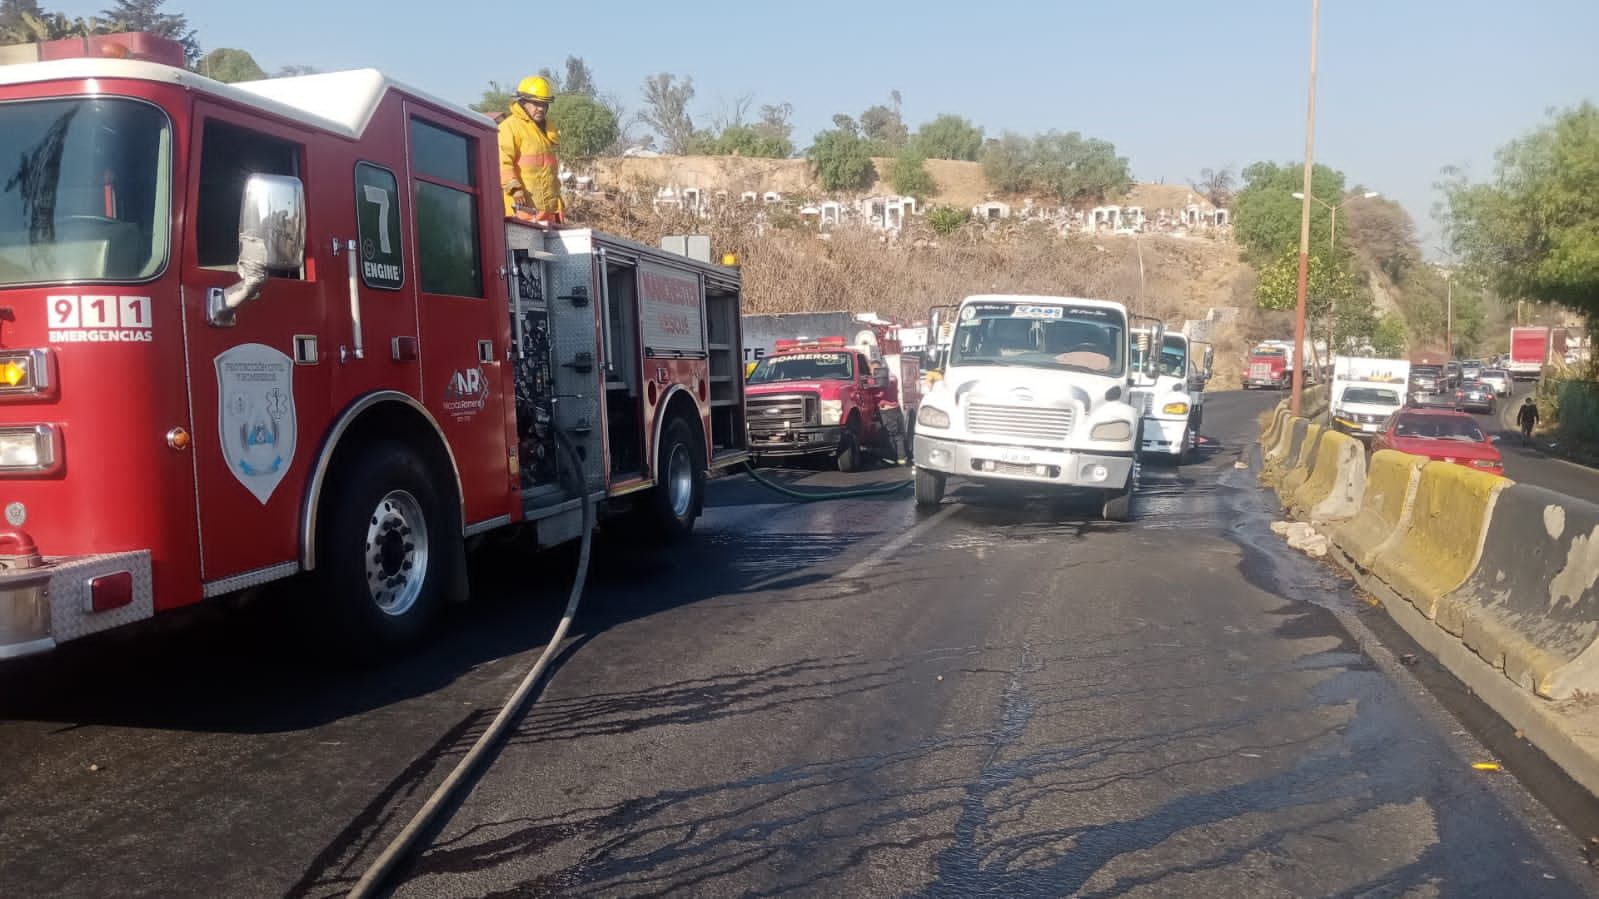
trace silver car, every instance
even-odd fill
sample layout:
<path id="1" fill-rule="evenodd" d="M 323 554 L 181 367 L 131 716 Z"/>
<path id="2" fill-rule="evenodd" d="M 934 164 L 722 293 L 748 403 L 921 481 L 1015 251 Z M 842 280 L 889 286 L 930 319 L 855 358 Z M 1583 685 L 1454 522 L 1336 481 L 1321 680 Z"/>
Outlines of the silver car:
<path id="1" fill-rule="evenodd" d="M 1483 370 L 1478 380 L 1494 389 L 1496 396 L 1504 397 L 1509 395 L 1511 387 L 1511 378 L 1509 372 L 1503 369 L 1489 368 Z"/>

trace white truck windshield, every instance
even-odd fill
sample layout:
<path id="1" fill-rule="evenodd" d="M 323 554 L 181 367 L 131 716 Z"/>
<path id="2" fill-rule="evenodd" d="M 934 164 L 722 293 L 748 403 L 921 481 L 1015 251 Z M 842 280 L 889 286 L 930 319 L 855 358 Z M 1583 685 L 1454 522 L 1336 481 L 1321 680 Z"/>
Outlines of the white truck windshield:
<path id="1" fill-rule="evenodd" d="M 1045 303 L 973 303 L 962 306 L 950 360 L 951 366 L 993 364 L 1079 371 L 1116 377 L 1123 375 L 1127 346 L 1125 320 L 1115 309 Z"/>
<path id="2" fill-rule="evenodd" d="M 1350 387 L 1342 393 L 1342 402 L 1352 404 L 1367 404 L 1387 406 L 1398 406 L 1402 404 L 1399 395 L 1395 390 L 1380 388 Z"/>
<path id="3" fill-rule="evenodd" d="M 161 109 L 140 101 L 114 98 L 78 98 L 0 104 L 0 285 L 71 281 L 137 281 L 156 276 L 165 264 L 169 239 L 171 129 Z"/>

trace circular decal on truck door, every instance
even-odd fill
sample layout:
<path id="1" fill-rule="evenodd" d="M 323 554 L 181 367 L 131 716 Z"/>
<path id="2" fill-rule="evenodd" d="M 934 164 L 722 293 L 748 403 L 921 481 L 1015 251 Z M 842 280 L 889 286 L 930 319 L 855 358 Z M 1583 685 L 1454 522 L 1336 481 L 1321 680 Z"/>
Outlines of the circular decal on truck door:
<path id="1" fill-rule="evenodd" d="M 215 358 L 220 406 L 219 421 L 220 445 L 230 472 L 265 506 L 292 463 L 297 441 L 297 425 L 292 384 L 293 362 L 288 355 L 263 344 L 245 344 L 231 348 Z"/>

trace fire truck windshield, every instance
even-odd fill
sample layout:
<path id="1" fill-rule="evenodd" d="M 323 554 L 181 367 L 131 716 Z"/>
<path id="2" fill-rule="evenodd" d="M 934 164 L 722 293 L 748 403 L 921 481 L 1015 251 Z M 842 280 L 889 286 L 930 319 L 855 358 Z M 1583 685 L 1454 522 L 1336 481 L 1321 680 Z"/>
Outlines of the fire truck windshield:
<path id="1" fill-rule="evenodd" d="M 762 359 L 747 381 L 752 384 L 789 381 L 834 380 L 850 380 L 855 376 L 850 352 L 807 352 L 766 357 Z"/>
<path id="2" fill-rule="evenodd" d="M 152 278 L 164 268 L 169 241 L 171 127 L 161 109 L 141 101 L 113 98 L 76 98 L 0 104 L 0 285 L 74 281 L 137 281 Z"/>

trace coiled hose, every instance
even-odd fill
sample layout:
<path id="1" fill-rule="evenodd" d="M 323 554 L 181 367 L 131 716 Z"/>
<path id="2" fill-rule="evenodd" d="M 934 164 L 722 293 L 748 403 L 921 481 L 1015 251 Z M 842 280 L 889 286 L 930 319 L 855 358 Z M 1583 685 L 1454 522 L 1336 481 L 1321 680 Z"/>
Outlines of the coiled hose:
<path id="1" fill-rule="evenodd" d="M 559 649 L 572 623 L 581 600 L 589 563 L 595 516 L 594 503 L 582 476 L 582 463 L 575 447 L 564 432 L 557 427 L 554 431 L 556 440 L 567 459 L 572 483 L 568 486 L 582 499 L 583 527 L 577 570 L 563 616 L 543 652 L 484 732 L 403 829 L 364 873 L 348 895 L 353 898 L 376 895 L 392 874 L 418 846 L 423 835 L 441 811 L 467 783 L 470 777 L 522 712 L 525 703 Z"/>

